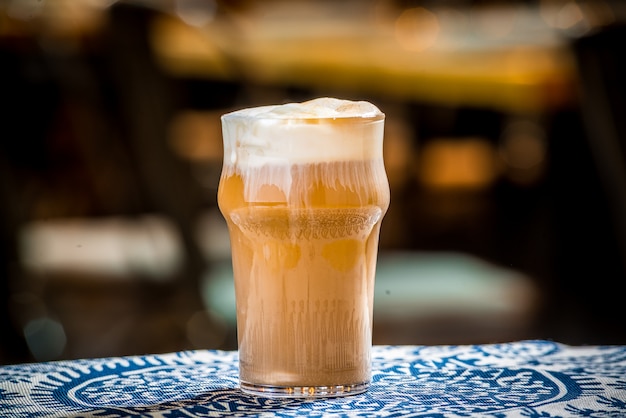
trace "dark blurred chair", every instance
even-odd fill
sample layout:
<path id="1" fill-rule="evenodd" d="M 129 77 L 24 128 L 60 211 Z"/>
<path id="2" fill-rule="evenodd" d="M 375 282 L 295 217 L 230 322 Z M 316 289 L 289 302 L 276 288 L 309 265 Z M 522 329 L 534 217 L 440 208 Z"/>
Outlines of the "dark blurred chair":
<path id="1" fill-rule="evenodd" d="M 201 188 L 197 180 L 192 176 L 189 165 L 173 153 L 168 141 L 168 133 L 172 119 L 185 105 L 182 94 L 171 79 L 161 71 L 153 55 L 149 37 L 151 21 L 157 11 L 130 4 L 119 3 L 111 7 L 109 23 L 101 35 L 100 52 L 93 58 L 92 69 L 98 78 L 100 90 L 104 97 L 108 114 L 127 150 L 132 165 L 126 169 L 133 174 L 137 184 L 137 192 L 141 197 L 141 211 L 153 211 L 167 216 L 177 227 L 181 235 L 186 257 L 186 267 L 181 279 L 197 283 L 197 278 L 206 268 L 204 259 L 194 237 L 195 219 L 211 200 L 204 197 L 206 193 Z M 98 164 L 100 148 L 91 150 L 92 164 Z M 99 138 L 103 142 L 93 141 L 92 146 L 106 147 L 107 138 Z M 96 134 L 92 127 L 87 127 L 85 136 Z"/>
<path id="2" fill-rule="evenodd" d="M 623 263 L 626 268 L 626 55 L 625 51 L 626 39 L 626 24 L 618 24 L 601 28 L 586 36 L 577 39 L 573 44 L 581 81 L 581 105 L 589 143 L 611 210 L 611 216 L 620 247 Z"/>
<path id="3" fill-rule="evenodd" d="M 572 41 L 572 49 L 579 75 L 580 122 L 575 117 L 560 122 L 570 127 L 568 133 L 557 138 L 559 149 L 553 154 L 563 167 L 555 193 L 561 195 L 557 221 L 561 243 L 559 288 L 563 291 L 554 299 L 560 305 L 568 305 L 573 299 L 575 308 L 568 312 L 561 325 L 561 329 L 579 330 L 579 343 L 626 343 L 626 326 L 621 288 L 626 277 L 626 55 L 623 50 L 626 43 L 626 25 L 614 24 L 593 31 Z"/>

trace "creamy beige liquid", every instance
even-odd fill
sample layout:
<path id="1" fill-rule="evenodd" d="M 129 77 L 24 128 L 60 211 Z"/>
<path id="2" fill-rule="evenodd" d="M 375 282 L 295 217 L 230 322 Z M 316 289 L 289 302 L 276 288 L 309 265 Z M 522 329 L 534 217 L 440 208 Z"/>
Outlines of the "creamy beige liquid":
<path id="1" fill-rule="evenodd" d="M 293 386 L 349 385 L 369 381 L 374 277 L 380 224 L 389 202 L 389 190 L 382 160 L 371 161 L 337 162 L 296 165 L 280 169 L 282 181 L 276 177 L 276 167 L 264 166 L 247 169 L 244 174 L 226 166 L 220 182 L 218 201 L 229 227 L 235 280 L 241 381 L 264 385 Z"/>

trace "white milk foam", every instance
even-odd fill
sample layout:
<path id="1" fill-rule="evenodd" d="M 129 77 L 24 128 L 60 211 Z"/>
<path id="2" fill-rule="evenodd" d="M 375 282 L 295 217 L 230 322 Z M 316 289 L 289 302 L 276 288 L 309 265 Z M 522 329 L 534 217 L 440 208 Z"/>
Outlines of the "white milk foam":
<path id="1" fill-rule="evenodd" d="M 319 162 L 344 161 L 369 159 L 380 155 L 384 125 L 384 114 L 374 105 L 365 101 L 352 101 L 333 98 L 320 98 L 304 102 L 248 108 L 222 115 L 222 124 L 225 152 L 224 166 L 257 167 L 268 164 L 285 165 Z"/>

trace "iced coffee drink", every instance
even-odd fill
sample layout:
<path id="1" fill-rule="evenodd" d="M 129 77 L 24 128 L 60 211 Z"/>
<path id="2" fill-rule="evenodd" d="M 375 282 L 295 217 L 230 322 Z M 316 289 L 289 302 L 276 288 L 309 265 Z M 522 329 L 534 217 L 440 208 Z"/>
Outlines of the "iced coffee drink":
<path id="1" fill-rule="evenodd" d="M 229 226 L 236 295 L 240 380 L 242 391 L 258 395 L 278 397 L 338 396 L 365 391 L 370 384 L 373 292 L 380 224 L 389 204 L 389 188 L 382 157 L 384 114 L 371 103 L 322 98 L 306 102 L 244 109 L 223 115 L 224 160 L 218 195 L 219 206 Z"/>

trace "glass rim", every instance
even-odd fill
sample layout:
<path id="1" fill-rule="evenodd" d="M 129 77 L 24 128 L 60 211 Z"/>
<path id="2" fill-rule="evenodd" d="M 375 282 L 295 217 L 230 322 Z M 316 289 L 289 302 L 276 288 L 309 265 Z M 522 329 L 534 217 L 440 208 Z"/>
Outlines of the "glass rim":
<path id="1" fill-rule="evenodd" d="M 379 111 L 355 116 L 352 115 L 348 116 L 334 115 L 336 116 L 305 115 L 291 116 L 287 114 L 275 115 L 276 114 L 268 115 L 267 113 L 251 114 L 243 113 L 250 108 L 231 111 L 221 115 L 220 119 L 224 122 L 239 120 L 239 121 L 252 122 L 262 121 L 294 124 L 292 123 L 310 124 L 362 122 L 363 123 L 380 121 L 384 121 L 386 117 L 384 113 Z M 270 109 L 275 106 L 267 105 L 269 106 L 259 106 L 255 109 Z"/>

